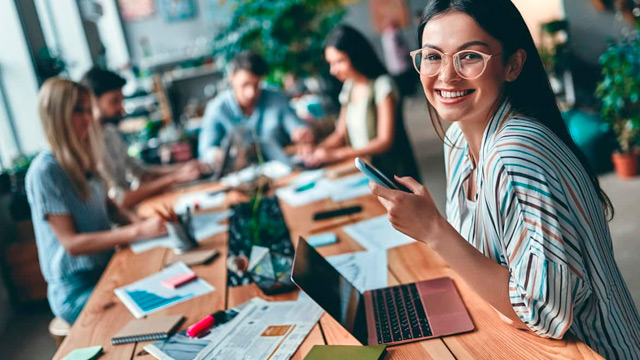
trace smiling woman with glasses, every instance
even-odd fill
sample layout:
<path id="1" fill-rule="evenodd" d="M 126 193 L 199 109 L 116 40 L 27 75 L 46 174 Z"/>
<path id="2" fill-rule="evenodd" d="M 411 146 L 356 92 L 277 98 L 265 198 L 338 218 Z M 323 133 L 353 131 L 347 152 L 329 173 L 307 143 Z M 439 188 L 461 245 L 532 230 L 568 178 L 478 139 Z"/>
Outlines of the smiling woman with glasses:
<path id="1" fill-rule="evenodd" d="M 423 86 L 433 124 L 452 123 L 444 135 L 442 125 L 435 126 L 444 140 L 447 187 L 446 217 L 440 214 L 427 189 L 411 178 L 397 178 L 413 194 L 387 189 L 371 182 L 372 191 L 387 210 L 391 222 L 396 229 L 432 248 L 509 324 L 542 337 L 559 338 L 569 335 L 581 340 L 608 359 L 637 359 L 640 354 L 640 318 L 614 258 L 607 217 L 613 217 L 613 207 L 601 188 L 597 178 L 572 140 L 564 124 L 539 56 L 522 16 L 510 0 L 428 0 L 419 29 L 420 48 L 410 54 Z"/>

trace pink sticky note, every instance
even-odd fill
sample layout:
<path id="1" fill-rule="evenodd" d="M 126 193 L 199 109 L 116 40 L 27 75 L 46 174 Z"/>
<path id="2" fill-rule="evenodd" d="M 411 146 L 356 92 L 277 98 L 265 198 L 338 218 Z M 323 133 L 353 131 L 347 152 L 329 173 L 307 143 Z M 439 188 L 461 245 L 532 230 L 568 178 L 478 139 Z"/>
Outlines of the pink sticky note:
<path id="1" fill-rule="evenodd" d="M 164 286 L 168 288 L 174 289 L 179 287 L 196 279 L 197 279 L 197 275 L 194 273 L 190 273 L 186 274 L 181 274 L 165 280 L 160 283 Z"/>

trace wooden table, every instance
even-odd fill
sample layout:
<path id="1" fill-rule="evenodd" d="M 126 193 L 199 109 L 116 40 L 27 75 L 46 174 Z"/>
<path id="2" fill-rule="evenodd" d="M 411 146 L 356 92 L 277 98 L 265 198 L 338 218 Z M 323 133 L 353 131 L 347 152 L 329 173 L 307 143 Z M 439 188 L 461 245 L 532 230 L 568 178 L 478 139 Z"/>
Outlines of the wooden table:
<path id="1" fill-rule="evenodd" d="M 576 339 L 554 340 L 540 338 L 532 333 L 517 330 L 502 322 L 488 304 L 483 300 L 454 272 L 447 266 L 439 256 L 420 242 L 388 250 L 388 280 L 390 285 L 448 276 L 453 279 L 477 329 L 470 333 L 422 341 L 388 348 L 386 359 L 510 359 L 602 359 L 598 354 Z M 127 359 L 146 360 L 155 359 L 143 350 L 144 342 L 114 346 L 110 344 L 110 337 L 134 317 L 116 297 L 113 290 L 162 270 L 165 257 L 169 256 L 171 250 L 158 248 L 136 255 L 128 247 L 118 251 L 113 257 L 81 314 L 53 358 L 58 360 L 75 348 L 102 344 L 105 353 L 100 359 Z M 338 235 L 339 243 L 317 248 L 325 256 L 364 250 L 339 228 L 345 225 L 383 214 L 384 210 L 375 197 L 369 195 L 337 204 L 327 199 L 304 206 L 293 208 L 281 201 L 281 206 L 295 245 L 298 237 L 318 232 L 333 231 Z M 297 298 L 297 292 L 267 297 L 254 285 L 227 288 L 226 278 L 227 233 L 222 233 L 203 241 L 203 247 L 217 249 L 223 255 L 210 264 L 192 268 L 197 274 L 215 287 L 215 291 L 160 311 L 152 316 L 183 314 L 186 318 L 182 328 L 217 310 L 233 307 L 256 296 L 269 300 L 289 300 Z M 314 344 L 360 344 L 325 312 L 292 359 L 303 359 Z M 185 192 L 221 188 L 220 184 L 209 184 L 164 194 L 140 204 L 139 213 L 145 215 L 161 204 L 172 203 Z M 317 211 L 337 207 L 346 207 L 355 204 L 362 205 L 363 212 L 346 217 L 314 222 L 311 215 Z M 225 205 L 244 200 L 242 195 L 231 192 Z"/>

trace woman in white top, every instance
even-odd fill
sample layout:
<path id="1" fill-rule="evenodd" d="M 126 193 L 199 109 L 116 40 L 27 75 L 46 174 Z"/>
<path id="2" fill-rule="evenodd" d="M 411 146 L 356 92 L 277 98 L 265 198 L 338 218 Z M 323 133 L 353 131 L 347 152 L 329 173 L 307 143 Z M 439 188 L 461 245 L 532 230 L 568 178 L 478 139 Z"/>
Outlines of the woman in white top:
<path id="1" fill-rule="evenodd" d="M 371 45 L 361 33 L 348 25 L 339 25 L 329 35 L 325 41 L 325 57 L 330 66 L 331 74 L 344 83 L 339 99 L 342 106 L 335 131 L 316 147 L 311 153 L 304 156 L 305 163 L 311 167 L 359 156 L 370 156 L 374 165 L 387 174 L 401 174 L 418 178 L 418 173 L 411 147 L 403 124 L 398 92 L 392 78 L 387 73 Z"/>

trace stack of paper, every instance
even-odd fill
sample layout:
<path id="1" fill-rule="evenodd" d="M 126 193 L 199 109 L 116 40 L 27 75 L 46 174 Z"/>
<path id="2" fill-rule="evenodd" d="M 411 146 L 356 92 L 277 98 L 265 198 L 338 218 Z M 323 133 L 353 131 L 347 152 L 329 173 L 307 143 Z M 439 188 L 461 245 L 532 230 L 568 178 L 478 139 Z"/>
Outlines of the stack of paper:
<path id="1" fill-rule="evenodd" d="M 283 200 L 288 204 L 295 207 L 304 205 L 330 197 L 330 184 L 328 180 L 324 179 L 324 170 L 312 170 L 300 173 L 297 177 L 290 182 L 288 186 L 276 190 L 276 196 Z"/>
<path id="2" fill-rule="evenodd" d="M 370 190 L 368 186 L 369 180 L 364 174 L 359 173 L 353 175 L 331 181 L 330 187 L 331 191 L 331 197 L 334 202 L 339 202 L 370 194 Z"/>
<path id="3" fill-rule="evenodd" d="M 220 324 L 200 333 L 197 337 L 193 338 L 186 334 L 186 330 L 180 331 L 168 339 L 157 341 L 143 347 L 147 352 L 158 359 L 163 360 L 192 360 L 205 348 L 210 344 L 213 339 L 219 338 L 228 332 L 228 329 L 237 325 L 239 319 L 237 314 L 232 320 L 226 323 Z M 254 298 L 232 309 L 238 313 L 240 313 L 248 307 L 256 306 L 256 304 L 262 304 L 266 301 L 258 298 Z"/>
<path id="4" fill-rule="evenodd" d="M 197 241 L 201 241 L 217 234 L 227 231 L 228 227 L 226 224 L 220 224 L 220 222 L 230 217 L 232 212 L 230 209 L 225 211 L 199 214 L 192 217 L 192 226 L 194 231 L 194 235 Z M 169 236 L 165 236 L 136 242 L 130 244 L 131 250 L 135 253 L 139 253 L 159 247 L 173 248 L 178 243 L 177 240 Z"/>
<path id="5" fill-rule="evenodd" d="M 377 217 L 373 218 L 343 227 L 345 232 L 362 246 L 369 250 L 386 250 L 416 241 L 399 232 L 393 228 L 386 215 Z"/>
<path id="6" fill-rule="evenodd" d="M 199 278 L 178 288 L 173 289 L 165 287 L 160 284 L 166 280 L 182 274 L 192 274 L 193 272 L 190 268 L 183 263 L 177 263 L 155 274 L 126 286 L 113 290 L 118 297 L 137 319 L 170 306 L 210 292 L 214 291 L 214 287 L 204 280 Z"/>
<path id="7" fill-rule="evenodd" d="M 233 326 L 225 326 L 226 331 L 217 335 L 208 346 L 203 349 L 195 359 L 199 360 L 212 359 L 242 359 L 265 360 L 287 360 L 291 358 L 307 335 L 313 328 L 323 313 L 322 309 L 306 296 L 300 296 L 297 301 L 267 302 L 256 297 L 232 320 Z"/>
<path id="8" fill-rule="evenodd" d="M 215 191 L 202 191 L 187 194 L 180 197 L 176 202 L 174 206 L 174 211 L 179 214 L 185 214 L 188 207 L 193 213 L 194 209 L 202 210 L 222 206 L 226 197 L 226 193 Z"/>
<path id="9" fill-rule="evenodd" d="M 296 207 L 305 205 L 314 202 L 328 198 L 330 195 L 330 185 L 328 180 L 324 179 L 322 179 L 309 183 L 307 188 L 304 188 L 289 186 L 275 190 L 275 195 L 291 206 Z"/>
<path id="10" fill-rule="evenodd" d="M 329 180 L 325 178 L 325 170 L 315 170 L 302 173 L 287 186 L 283 188 L 276 190 L 276 195 L 290 205 L 295 207 L 325 199 L 330 197 L 333 201 L 338 202 L 362 196 L 370 193 L 368 185 L 369 180 L 364 174 L 357 174 L 334 180 Z"/>
<path id="11" fill-rule="evenodd" d="M 273 160 L 260 165 L 252 165 L 239 171 L 228 174 L 221 179 L 221 182 L 226 185 L 232 187 L 236 187 L 244 183 L 247 183 L 253 181 L 262 175 L 263 175 L 275 180 L 290 174 L 292 170 L 290 166 L 279 161 Z"/>

